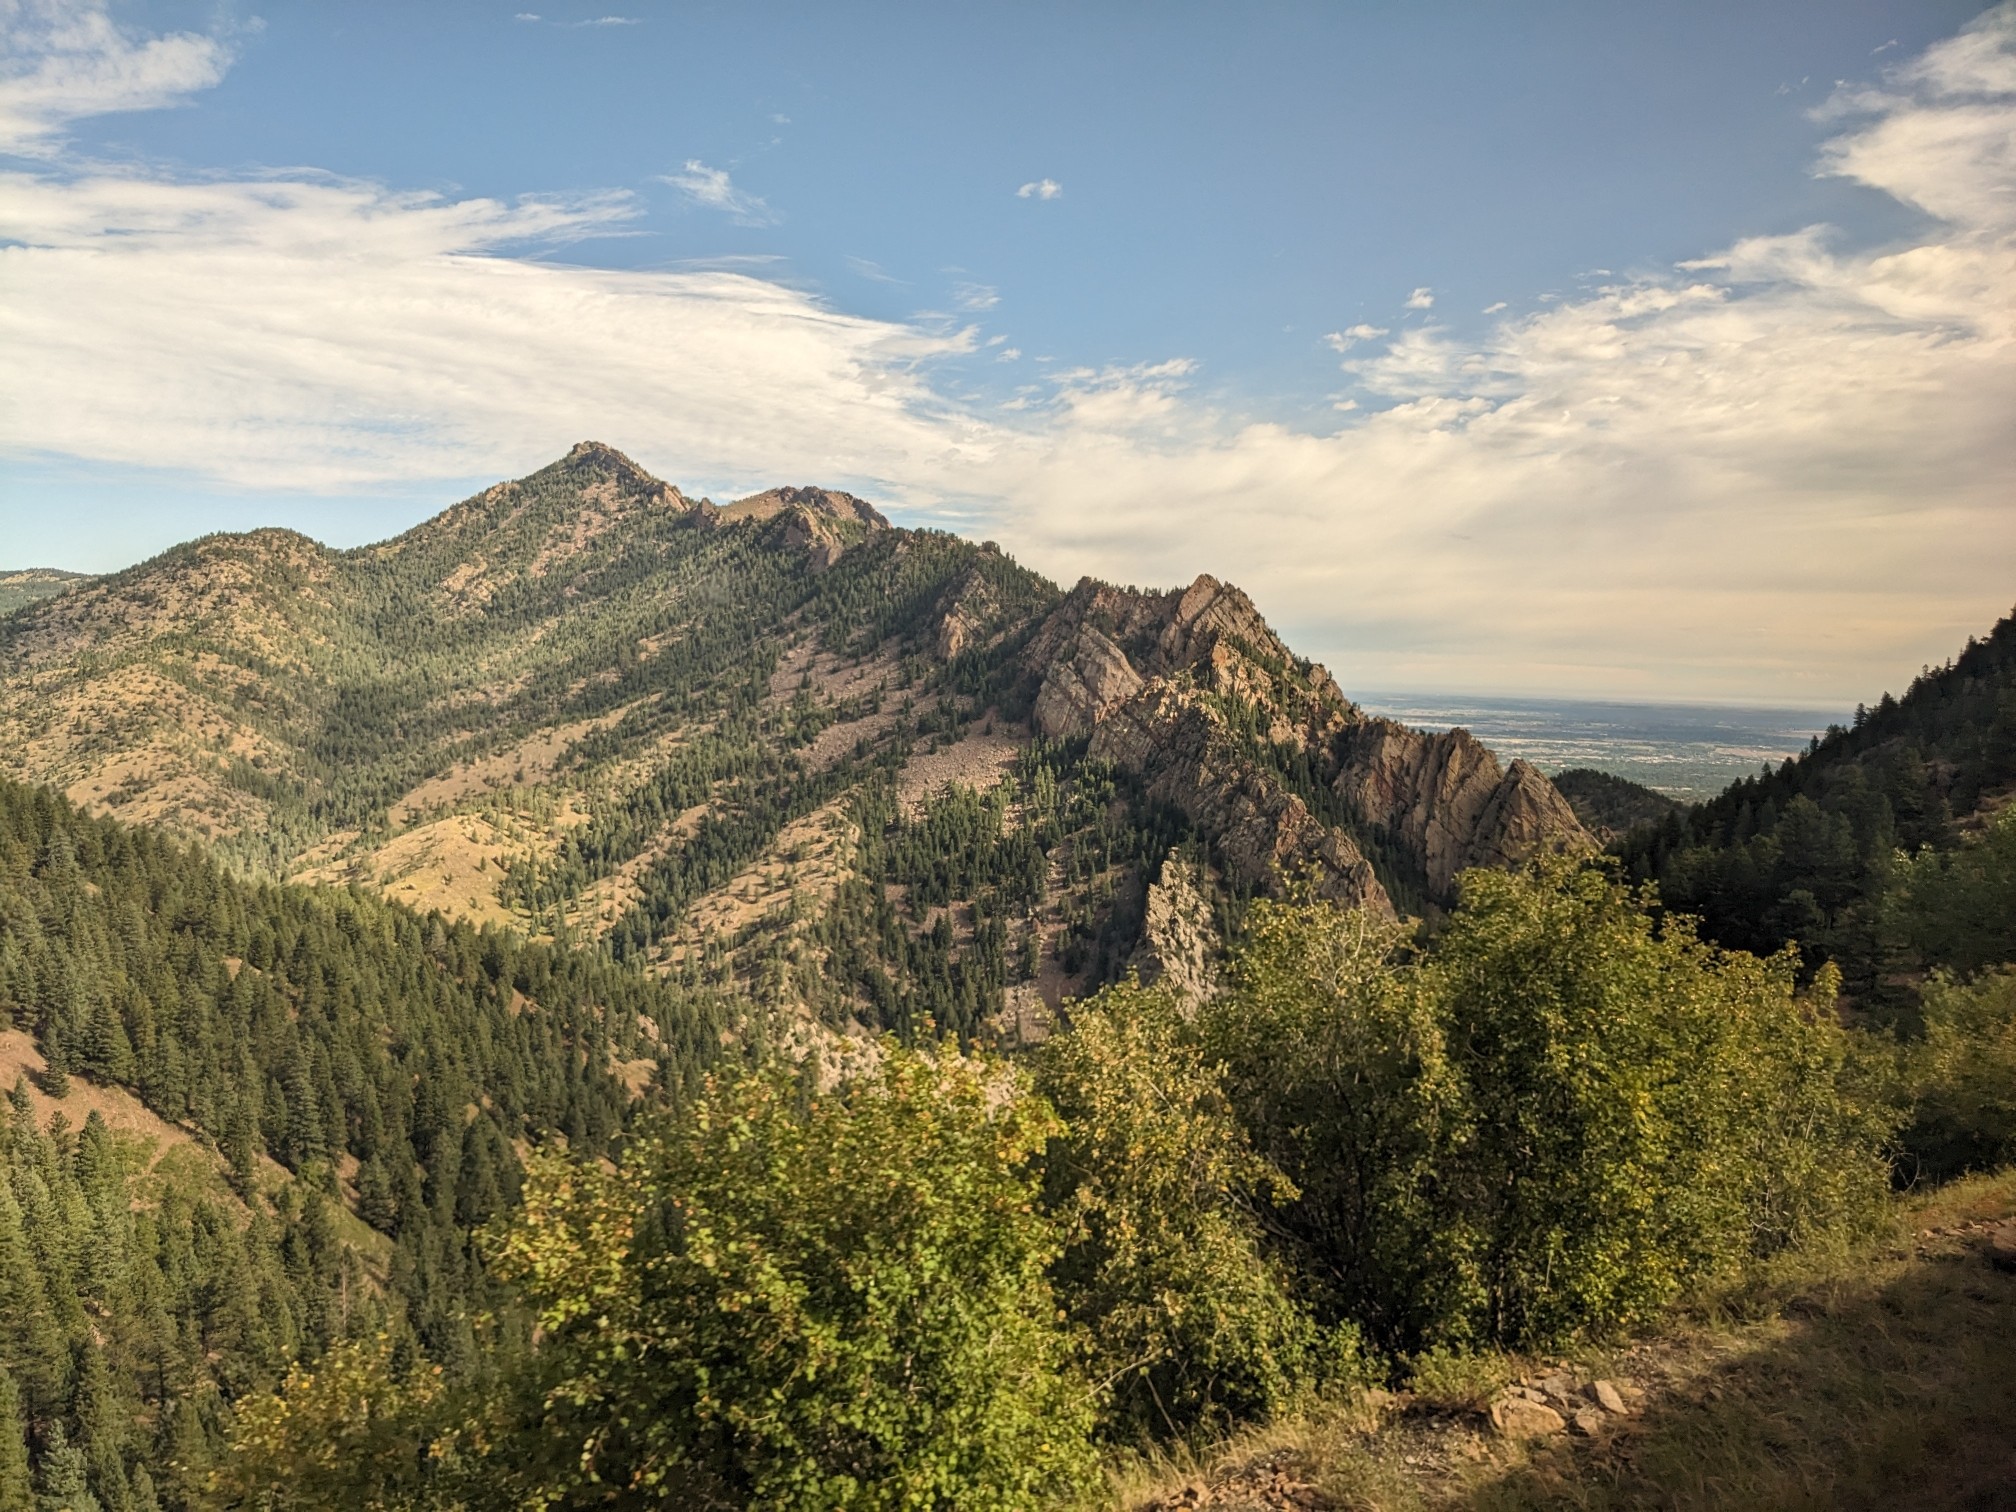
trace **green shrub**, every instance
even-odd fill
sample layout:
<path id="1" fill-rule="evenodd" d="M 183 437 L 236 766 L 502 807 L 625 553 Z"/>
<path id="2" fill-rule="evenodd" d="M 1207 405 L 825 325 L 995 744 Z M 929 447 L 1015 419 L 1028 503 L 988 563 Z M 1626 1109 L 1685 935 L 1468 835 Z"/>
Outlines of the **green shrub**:
<path id="1" fill-rule="evenodd" d="M 1054 1272 L 1059 1296 L 1089 1340 L 1093 1376 L 1106 1386 L 1106 1426 L 1116 1438 L 1173 1434 L 1281 1410 L 1312 1385 L 1325 1358 L 1314 1327 L 1262 1250 L 1260 1213 L 1294 1192 L 1278 1172 L 1254 1155 L 1173 993 L 1128 984 L 1108 989 L 1073 1013 L 1073 1029 L 1046 1042 L 1038 1061 L 1037 1083 L 1067 1126 L 1051 1143 L 1048 1198 L 1070 1238 Z M 1333 1370 L 1350 1368 L 1350 1339 L 1332 1344 Z"/>
<path id="2" fill-rule="evenodd" d="M 890 1045 L 879 1068 L 831 1096 L 809 1098 L 786 1072 L 755 1073 L 711 1088 L 684 1118 L 636 1141 L 615 1173 L 547 1158 L 532 1163 L 522 1211 L 497 1244 L 497 1262 L 537 1310 L 545 1399 L 524 1500 L 559 1505 L 617 1495 L 628 1505 L 751 1505 L 795 1509 L 1023 1508 L 1080 1485 L 1089 1472 L 1090 1392 L 1075 1372 L 1045 1270 L 1056 1255 L 1053 1227 L 1038 1209 L 1037 1159 L 1057 1124 L 1027 1092 L 954 1054 L 904 1052 Z"/>
<path id="3" fill-rule="evenodd" d="M 1444 1293 L 1456 1270 L 1438 1253 L 1446 1218 L 1441 1191 L 1444 1172 L 1464 1143 L 1467 1114 L 1465 1091 L 1447 1055 L 1440 1009 L 1419 973 L 1395 964 L 1407 932 L 1323 900 L 1255 903 L 1231 967 L 1236 990 L 1211 1004 L 1200 1019 L 1209 1057 L 1224 1064 L 1227 1089 L 1258 1152 L 1287 1174 L 1300 1192 L 1275 1225 L 1287 1238 L 1301 1292 L 1327 1320 L 1351 1320 L 1386 1350 L 1407 1349 L 1457 1304 Z"/>
<path id="4" fill-rule="evenodd" d="M 1882 1202 L 1884 1114 L 1852 1087 L 1845 1034 L 1831 1016 L 1831 978 L 1811 1001 L 1795 997 L 1792 954 L 1766 961 L 1701 945 L 1684 919 L 1655 928 L 1646 897 L 1568 859 L 1551 859 L 1525 874 L 1466 872 L 1457 909 L 1418 957 L 1401 959 L 1402 936 L 1317 901 L 1258 905 L 1234 964 L 1235 991 L 1211 1010 L 1207 1035 L 1256 1146 L 1300 1188 L 1284 1226 L 1327 1315 L 1357 1319 L 1386 1350 L 1532 1348 L 1643 1320 L 1689 1284 L 1731 1274 L 1752 1259 L 1853 1226 Z"/>
<path id="5" fill-rule="evenodd" d="M 1985 1170 L 2016 1161 L 2016 969 L 2006 969 L 1965 984 L 1937 975 L 1923 993 L 1923 1039 L 1905 1046 L 1901 1055 L 1905 1099 L 1911 1114 L 1900 1141 L 1908 1176 L 1940 1180 L 1970 1170 Z"/>
<path id="6" fill-rule="evenodd" d="M 1409 1362 L 1408 1387 L 1424 1405 L 1448 1411 L 1480 1411 L 1515 1378 L 1517 1371 L 1511 1359 L 1497 1352 L 1474 1353 L 1435 1347 L 1416 1356 Z"/>
<path id="7" fill-rule="evenodd" d="M 1882 1114 L 1853 1096 L 1846 1078 L 1847 1038 L 1832 1015 L 1832 976 L 1809 1002 L 1795 997 L 1796 957 L 1790 950 L 1768 960 L 1704 946 L 1680 917 L 1655 930 L 1645 897 L 1618 885 L 1602 872 L 1554 859 L 1525 875 L 1473 870 L 1462 878 L 1460 903 L 1423 969 L 1445 1014 L 1450 1053 L 1467 1089 L 1469 1132 L 1445 1193 L 1450 1225 L 1447 1251 L 1462 1256 L 1474 1291 L 1453 1336 L 1525 1348 L 1644 1319 L 1692 1282 L 1733 1274 L 1746 1262 L 1874 1215 L 1885 1187 Z"/>
<path id="8" fill-rule="evenodd" d="M 2016 804 L 1995 814 L 1980 837 L 1951 851 L 1925 849 L 1911 857 L 1898 857 L 1882 907 L 1882 931 L 1886 946 L 1908 966 L 1941 968 L 1964 977 L 2005 963 L 2016 963 Z"/>

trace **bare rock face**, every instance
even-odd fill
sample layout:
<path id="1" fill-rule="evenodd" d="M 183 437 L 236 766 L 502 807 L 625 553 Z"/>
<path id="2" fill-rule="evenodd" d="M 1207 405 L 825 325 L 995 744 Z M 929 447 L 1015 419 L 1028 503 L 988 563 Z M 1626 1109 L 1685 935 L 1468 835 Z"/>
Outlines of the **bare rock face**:
<path id="1" fill-rule="evenodd" d="M 1022 655 L 1039 682 L 1032 719 L 1038 733 L 1053 738 L 1089 735 L 1091 753 L 1148 779 L 1150 793 L 1176 805 L 1212 837 L 1229 872 L 1247 885 L 1274 892 L 1286 875 L 1309 874 L 1321 894 L 1390 916 L 1393 902 L 1353 836 L 1372 830 L 1387 840 L 1396 873 L 1434 905 L 1451 901 L 1455 876 L 1468 867 L 1518 865 L 1548 847 L 1592 845 L 1567 804 L 1539 772 L 1516 760 L 1508 769 L 1464 731 L 1430 736 L 1365 716 L 1345 699 L 1326 670 L 1292 655 L 1241 591 L 1203 575 L 1185 590 L 1145 593 L 1083 579 L 1036 629 Z"/>
<path id="2" fill-rule="evenodd" d="M 1217 960 L 1222 944 L 1213 922 L 1211 908 L 1203 892 L 1197 868 L 1172 853 L 1163 864 L 1159 878 L 1147 887 L 1143 937 L 1132 964 L 1144 985 L 1164 984 L 1173 989 L 1191 1010 L 1216 995 L 1218 983 Z"/>
<path id="3" fill-rule="evenodd" d="M 1494 1430 L 1504 1437 L 1517 1440 L 1549 1437 L 1563 1432 L 1567 1425 L 1560 1413 L 1550 1407 L 1518 1397 L 1508 1396 L 1490 1404 L 1489 1419 Z"/>
<path id="4" fill-rule="evenodd" d="M 823 573 L 837 562 L 846 549 L 846 544 L 829 519 L 801 506 L 793 505 L 778 516 L 779 539 L 786 548 L 802 552 L 814 574 Z"/>
<path id="5" fill-rule="evenodd" d="M 1519 865 L 1545 849 L 1593 845 L 1566 801 L 1538 771 L 1522 760 L 1502 770 L 1495 756 L 1464 729 L 1429 735 L 1384 720 L 1365 720 L 1340 740 L 1340 768 L 1332 788 L 1365 823 L 1383 828 L 1412 853 L 1433 897 L 1448 898 L 1457 874 L 1470 867 Z"/>
<path id="6" fill-rule="evenodd" d="M 1141 690 L 1145 682 L 1122 650 L 1093 624 L 1081 625 L 1068 645 L 1068 652 L 1052 663 L 1034 704 L 1034 720 L 1039 731 L 1053 737 L 1085 734 L 1107 715 Z"/>
<path id="7" fill-rule="evenodd" d="M 718 514 L 725 524 L 740 519 L 768 519 L 793 509 L 838 520 L 862 524 L 878 529 L 888 528 L 889 521 L 870 504 L 848 493 L 811 486 L 784 486 L 770 489 L 734 502 L 720 509 Z"/>

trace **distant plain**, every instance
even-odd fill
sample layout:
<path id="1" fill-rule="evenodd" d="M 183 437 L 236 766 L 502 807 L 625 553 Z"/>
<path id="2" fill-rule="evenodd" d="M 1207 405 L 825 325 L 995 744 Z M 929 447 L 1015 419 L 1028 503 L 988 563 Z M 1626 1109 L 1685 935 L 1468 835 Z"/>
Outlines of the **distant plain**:
<path id="1" fill-rule="evenodd" d="M 1392 692 L 1351 693 L 1364 709 L 1431 732 L 1460 725 L 1503 756 L 1528 760 L 1550 776 L 1569 768 L 1590 767 L 1638 782 L 1683 801 L 1701 802 L 1767 763 L 1773 766 L 1802 751 L 1832 723 L 1849 724 L 1851 715 L 1844 711 L 1680 704 L 1655 704 Z"/>

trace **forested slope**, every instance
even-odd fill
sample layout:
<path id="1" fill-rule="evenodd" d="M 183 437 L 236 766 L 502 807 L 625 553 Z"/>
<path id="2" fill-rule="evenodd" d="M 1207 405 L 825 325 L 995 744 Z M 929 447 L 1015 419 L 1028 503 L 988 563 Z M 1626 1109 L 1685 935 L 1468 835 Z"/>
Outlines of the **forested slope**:
<path id="1" fill-rule="evenodd" d="M 1834 959 L 1858 993 L 1883 998 L 1887 978 L 1939 964 L 1939 956 L 1914 947 L 1908 923 L 1885 906 L 1900 875 L 1898 853 L 1952 852 L 2016 791 L 2016 616 L 2002 620 L 1944 667 L 1928 669 L 1903 693 L 1859 710 L 1852 728 L 1836 728 L 1778 769 L 1737 783 L 1709 803 L 1630 834 L 1617 848 L 1633 875 L 1657 880 L 1667 907 L 1699 916 L 1706 935 L 1730 946 L 1767 953 L 1796 940 L 1810 963 Z"/>
<path id="2" fill-rule="evenodd" d="M 169 1464 L 204 1474 L 228 1400 L 345 1334 L 386 1329 L 432 1359 L 465 1370 L 475 1358 L 477 1315 L 497 1302 L 469 1235 L 516 1197 L 526 1143 L 557 1140 L 583 1154 L 609 1149 L 643 1091 L 653 1105 L 670 1105 L 721 1051 L 721 1007 L 602 961 L 406 910 L 357 891 L 247 883 L 180 841 L 82 814 L 49 792 L 0 781 L 0 1033 L 32 1034 L 46 1068 L 15 1086 L 0 1150 L 0 1396 L 27 1433 L 43 1459 L 81 1454 L 102 1501 L 140 1509 Z M 175 1142 L 157 1166 L 68 1094 L 83 1084 L 143 1100 Z M 54 1097 L 56 1124 L 32 1114 Z"/>

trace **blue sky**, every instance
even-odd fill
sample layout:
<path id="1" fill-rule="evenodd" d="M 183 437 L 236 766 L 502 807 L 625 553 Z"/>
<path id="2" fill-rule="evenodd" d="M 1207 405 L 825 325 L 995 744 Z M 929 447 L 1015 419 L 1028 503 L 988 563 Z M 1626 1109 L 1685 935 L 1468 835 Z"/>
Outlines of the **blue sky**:
<path id="1" fill-rule="evenodd" d="M 1907 679 L 2016 599 L 2009 474 L 2011 244 L 2012 12 L 1936 1 L 1741 4 L 633 6 L 620 10 L 442 3 L 220 7 L 13 0 L 0 14 L 11 56 L 0 76 L 0 337 L 20 357 L 0 379 L 0 563 L 112 568 L 204 530 L 283 522 L 339 545 L 377 538 L 592 434 L 692 490 L 725 495 L 787 480 L 856 486 L 906 520 L 992 535 L 1044 571 L 1174 583 L 1205 569 L 1242 583 L 1298 644 L 1362 686 L 1841 704 Z"/>

